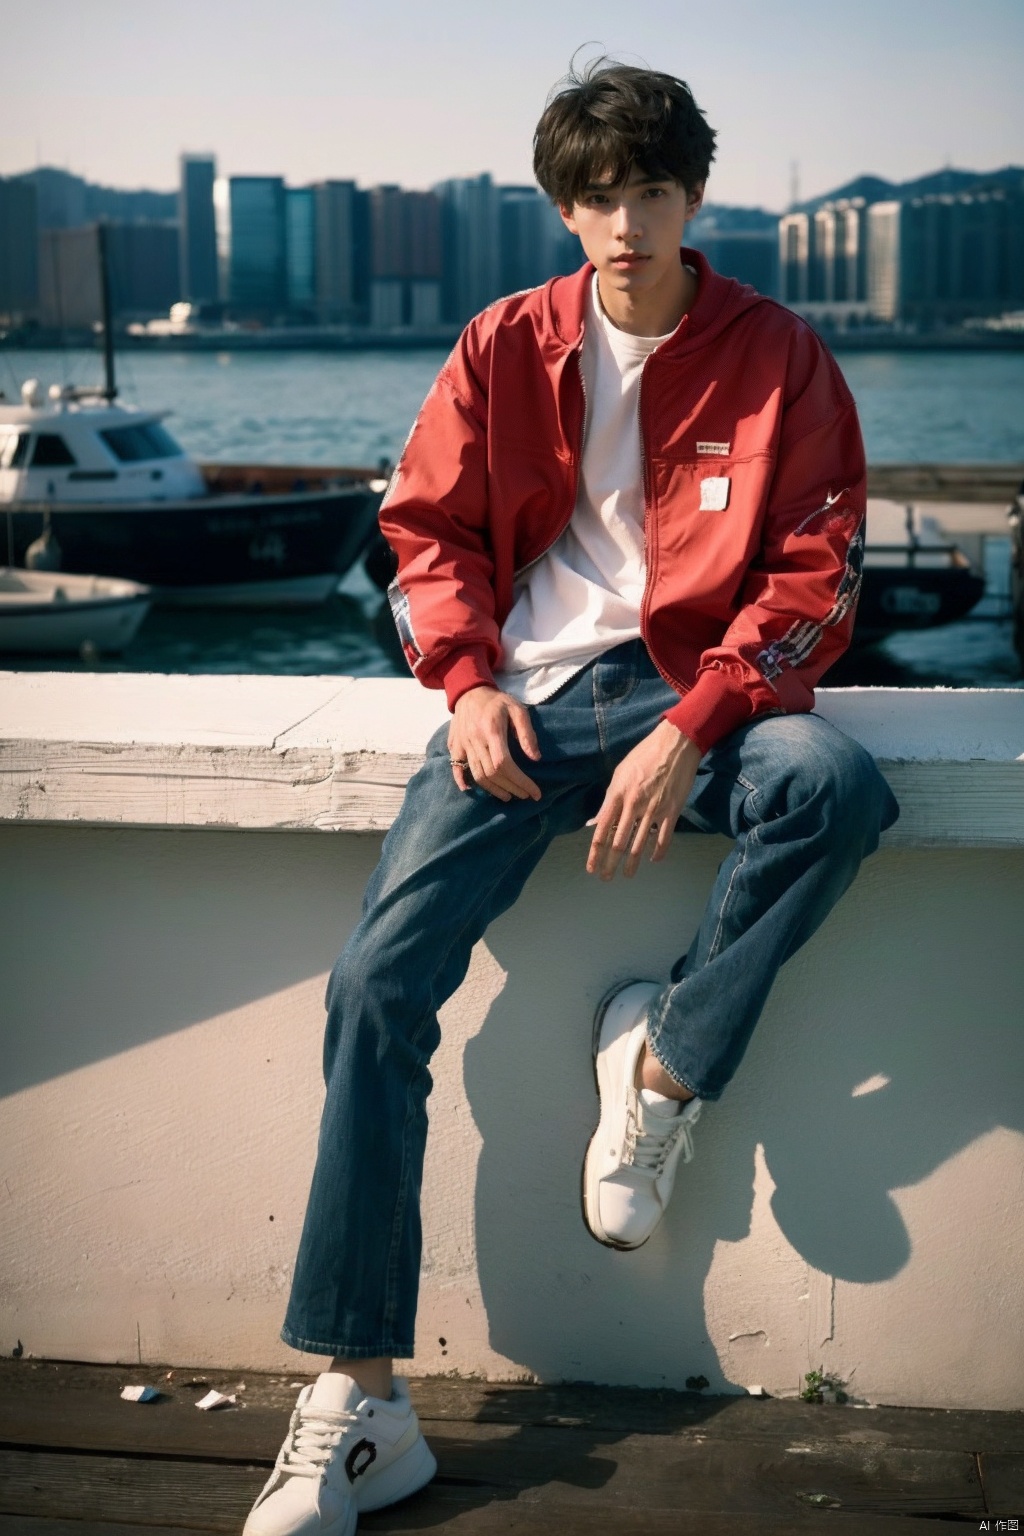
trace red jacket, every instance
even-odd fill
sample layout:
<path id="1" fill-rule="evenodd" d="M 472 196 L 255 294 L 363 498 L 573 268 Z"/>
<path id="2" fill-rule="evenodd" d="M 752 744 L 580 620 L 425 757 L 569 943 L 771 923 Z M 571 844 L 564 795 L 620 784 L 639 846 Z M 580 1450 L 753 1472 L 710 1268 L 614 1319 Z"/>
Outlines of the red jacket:
<path id="1" fill-rule="evenodd" d="M 696 301 L 675 332 L 645 363 L 639 396 L 648 565 L 640 628 L 654 662 L 681 699 L 666 716 L 704 751 L 753 715 L 811 710 L 814 683 L 849 643 L 860 584 L 865 504 L 865 462 L 854 402 L 832 356 L 805 323 L 780 305 L 712 271 L 699 251 L 683 250 L 699 277 Z M 381 528 L 399 559 L 390 597 L 406 656 L 421 683 L 446 689 L 449 706 L 478 683 L 490 684 L 501 659 L 500 629 L 513 603 L 513 579 L 557 540 L 574 511 L 586 409 L 579 359 L 592 267 L 492 305 L 468 325 L 422 406 L 381 507 Z"/>

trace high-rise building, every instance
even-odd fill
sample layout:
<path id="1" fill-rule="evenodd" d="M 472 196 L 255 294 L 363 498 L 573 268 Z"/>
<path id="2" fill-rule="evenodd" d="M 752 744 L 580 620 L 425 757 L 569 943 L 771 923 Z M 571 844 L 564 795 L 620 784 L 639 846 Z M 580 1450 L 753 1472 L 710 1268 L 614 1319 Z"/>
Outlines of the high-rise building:
<path id="1" fill-rule="evenodd" d="M 881 321 L 927 328 L 959 323 L 968 318 L 990 315 L 1018 306 L 1024 298 L 1024 190 L 1023 186 L 926 195 L 874 204 L 868 210 L 869 297 L 872 315 Z"/>
<path id="2" fill-rule="evenodd" d="M 441 310 L 441 211 L 437 196 L 432 192 L 407 191 L 391 185 L 374 187 L 367 193 L 370 229 L 371 284 L 370 291 L 370 325 L 384 330 L 409 324 L 421 330 L 439 325 Z"/>
<path id="3" fill-rule="evenodd" d="M 361 300 L 360 261 L 365 262 L 365 252 L 356 252 L 357 229 L 361 223 L 360 208 L 365 198 L 353 181 L 333 180 L 317 184 L 314 189 L 316 242 L 316 312 L 320 323 L 350 323 L 357 319 Z"/>
<path id="4" fill-rule="evenodd" d="M 181 288 L 180 297 L 196 303 L 209 303 L 217 300 L 219 292 L 214 202 L 215 162 L 212 156 L 182 154 L 180 162 L 178 212 Z"/>
<path id="5" fill-rule="evenodd" d="M 440 200 L 443 262 L 442 293 L 442 313 L 445 322 L 463 324 L 497 298 L 501 291 L 499 212 L 499 195 L 490 175 L 486 173 L 476 177 L 450 180 L 442 183 L 435 189 Z"/>
<path id="6" fill-rule="evenodd" d="M 0 180 L 0 315 L 7 324 L 16 324 L 35 315 L 38 303 L 38 208 L 36 187 L 26 180 Z"/>
<path id="7" fill-rule="evenodd" d="M 810 278 L 811 223 L 807 212 L 793 212 L 783 216 L 779 222 L 779 296 L 783 303 L 796 307 L 805 303 L 809 300 Z"/>
<path id="8" fill-rule="evenodd" d="M 779 242 L 776 230 L 758 230 L 713 228 L 707 231 L 700 230 L 687 237 L 685 243 L 701 250 L 715 271 L 754 287 L 758 292 L 774 297 L 778 289 Z"/>
<path id="9" fill-rule="evenodd" d="M 177 224 L 170 221 L 109 221 L 105 221 L 110 299 L 114 321 L 122 322 L 165 316 L 181 294 Z M 95 224 L 71 229 L 43 230 L 40 235 L 39 297 L 40 319 L 50 328 L 71 330 L 92 328 L 102 317 L 98 236 Z"/>
<path id="10" fill-rule="evenodd" d="M 812 213 L 797 210 L 781 217 L 778 227 L 778 273 L 775 290 L 783 302 L 818 321 L 839 325 L 868 318 L 867 207 L 863 198 L 828 201 Z"/>
<path id="11" fill-rule="evenodd" d="M 234 311 L 266 319 L 274 317 L 285 309 L 287 302 L 287 272 L 284 182 L 282 178 L 269 176 L 237 176 L 229 178 L 229 214 L 228 301 Z"/>
<path id="12" fill-rule="evenodd" d="M 107 245 L 110 274 L 111 307 L 116 321 L 143 320 L 167 315 L 171 306 L 181 298 L 179 230 L 172 221 L 107 221 Z"/>
<path id="13" fill-rule="evenodd" d="M 558 211 L 536 186 L 503 186 L 499 188 L 500 292 L 509 295 L 541 285 L 553 276 L 566 274 L 576 270 L 584 258 L 578 239 L 567 230 Z"/>
<path id="14" fill-rule="evenodd" d="M 91 329 L 100 319 L 102 314 L 97 236 L 94 225 L 67 229 L 45 229 L 40 232 L 39 253 L 39 317 L 44 326 L 61 331 Z"/>
<path id="15" fill-rule="evenodd" d="M 871 315 L 874 319 L 891 324 L 900 317 L 903 275 L 901 259 L 902 251 L 901 230 L 903 206 L 897 199 L 872 204 L 868 210 L 868 300 Z"/>
<path id="16" fill-rule="evenodd" d="M 289 309 L 312 319 L 315 311 L 317 295 L 316 272 L 317 239 L 316 222 L 316 195 L 314 187 L 286 188 L 285 198 L 287 301 Z"/>

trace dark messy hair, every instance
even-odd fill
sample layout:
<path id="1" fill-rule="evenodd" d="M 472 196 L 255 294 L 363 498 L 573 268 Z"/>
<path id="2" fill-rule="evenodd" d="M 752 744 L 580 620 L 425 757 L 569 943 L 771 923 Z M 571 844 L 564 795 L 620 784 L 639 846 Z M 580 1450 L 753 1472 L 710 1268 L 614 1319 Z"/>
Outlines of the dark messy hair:
<path id="1" fill-rule="evenodd" d="M 591 183 L 610 177 L 613 185 L 625 179 L 634 168 L 659 179 L 674 179 L 691 192 L 706 180 L 714 156 L 716 136 L 685 82 L 667 74 L 598 58 L 578 73 L 574 69 L 557 85 L 540 119 L 534 137 L 534 171 L 539 184 L 556 205 L 571 209 Z"/>

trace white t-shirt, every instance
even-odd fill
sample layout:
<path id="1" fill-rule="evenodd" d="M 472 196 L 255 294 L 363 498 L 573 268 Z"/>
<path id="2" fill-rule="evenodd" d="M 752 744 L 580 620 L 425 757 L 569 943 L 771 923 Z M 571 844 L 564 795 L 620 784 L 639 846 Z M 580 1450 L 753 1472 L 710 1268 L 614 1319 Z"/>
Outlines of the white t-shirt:
<path id="1" fill-rule="evenodd" d="M 640 609 L 646 580 L 646 561 L 639 411 L 640 377 L 645 361 L 667 337 L 633 336 L 614 327 L 600 304 L 596 272 L 591 288 L 581 359 L 586 407 L 584 440 L 576 504 L 569 524 L 554 545 L 517 579 L 514 604 L 502 628 L 503 665 L 495 677 L 498 687 L 527 704 L 544 701 L 603 652 L 640 635 Z"/>

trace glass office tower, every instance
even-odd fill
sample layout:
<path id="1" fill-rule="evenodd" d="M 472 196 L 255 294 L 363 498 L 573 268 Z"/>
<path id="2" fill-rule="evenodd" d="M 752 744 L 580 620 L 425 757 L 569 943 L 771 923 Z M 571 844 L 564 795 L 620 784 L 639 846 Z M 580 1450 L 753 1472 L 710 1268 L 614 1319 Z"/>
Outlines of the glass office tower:
<path id="1" fill-rule="evenodd" d="M 180 297 L 196 303 L 213 302 L 218 299 L 218 279 L 214 205 L 215 162 L 212 156 L 181 155 L 178 207 L 179 233 Z"/>
<path id="2" fill-rule="evenodd" d="M 228 298 L 232 309 L 269 318 L 284 310 L 287 304 L 286 203 L 284 182 L 281 177 L 236 176 L 229 179 L 230 250 L 228 260 Z"/>

